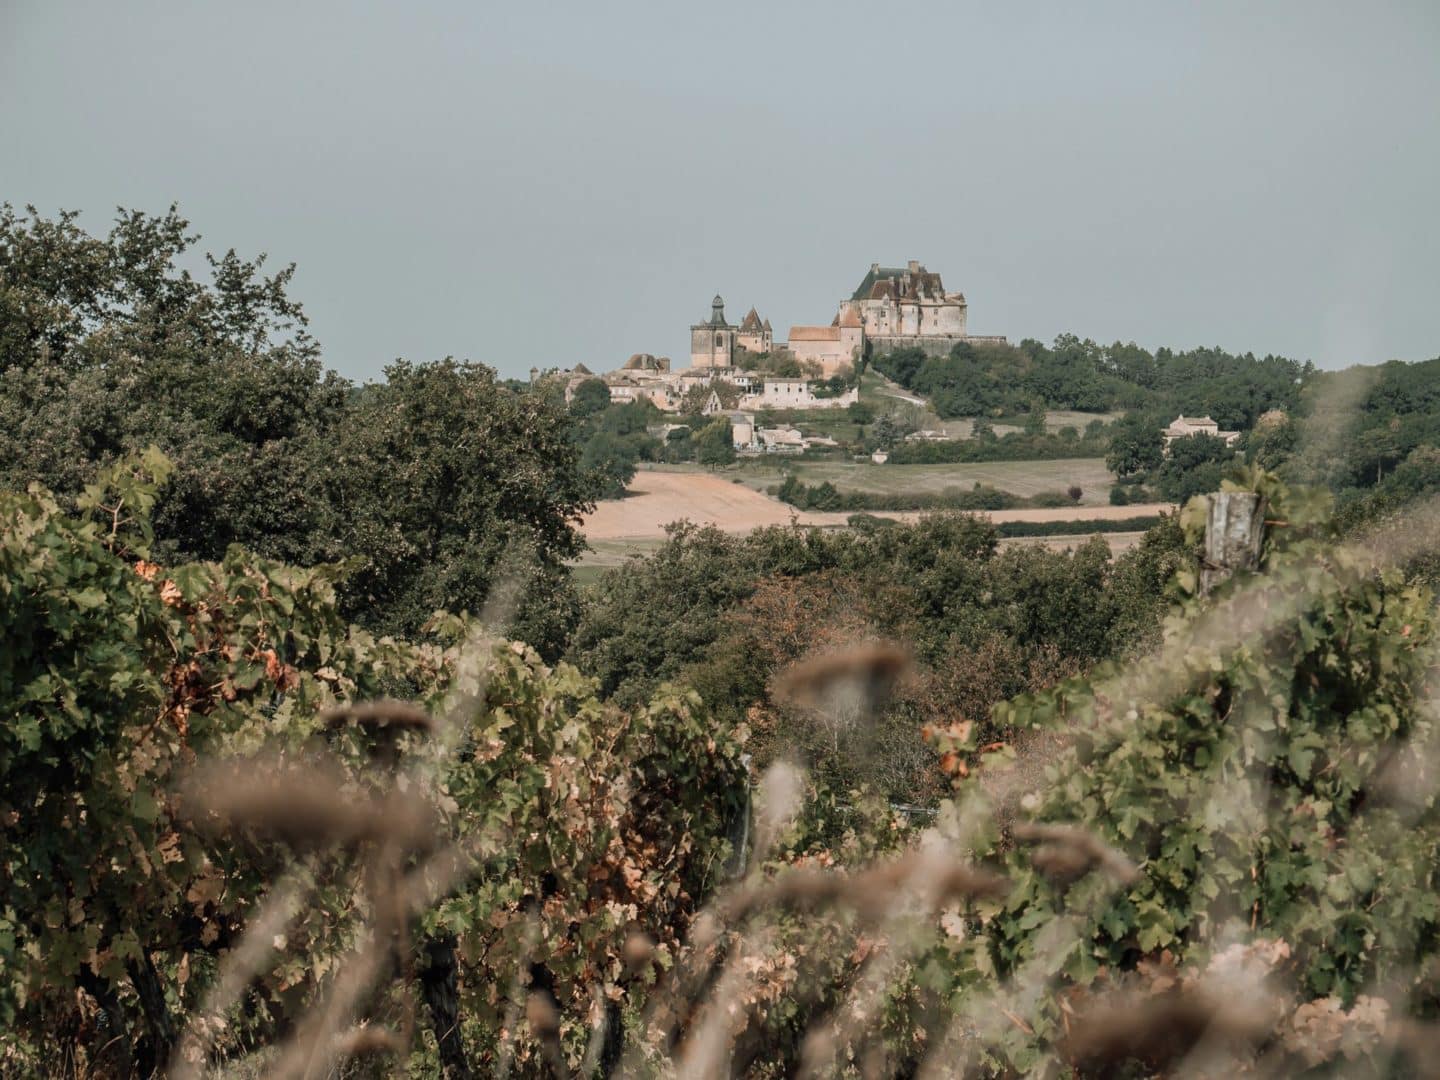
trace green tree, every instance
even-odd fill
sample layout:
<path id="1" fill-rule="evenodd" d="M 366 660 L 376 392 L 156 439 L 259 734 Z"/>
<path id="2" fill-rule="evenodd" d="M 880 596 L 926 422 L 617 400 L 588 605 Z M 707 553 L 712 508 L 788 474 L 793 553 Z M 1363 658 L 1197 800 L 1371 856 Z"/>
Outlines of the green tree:
<path id="1" fill-rule="evenodd" d="M 294 267 L 266 276 L 263 258 L 209 257 L 209 274 L 196 276 L 183 267 L 197 239 L 174 208 L 161 217 L 122 212 L 107 236 L 91 236 L 66 212 L 53 220 L 0 209 L 0 487 L 20 490 L 38 480 L 69 506 L 101 470 L 125 455 L 155 444 L 174 465 L 153 512 L 156 557 L 169 561 L 222 558 L 233 543 L 286 562 L 308 566 L 359 554 L 368 566 L 342 587 L 346 615 L 383 632 L 412 632 L 437 608 L 477 610 L 497 578 L 497 561 L 508 552 L 528 598 L 518 627 L 549 655 L 558 646 L 574 608 L 563 563 L 580 545 L 572 522 L 594 497 L 596 473 L 582 471 L 563 407 L 546 396 L 501 387 L 490 369 L 447 362 L 427 367 L 405 364 L 389 369 L 390 384 L 357 388 L 325 370 L 299 305 L 287 293 Z"/>
<path id="2" fill-rule="evenodd" d="M 384 632 L 412 634 L 438 610 L 478 612 L 497 585 L 517 588 L 521 596 L 513 632 L 549 655 L 562 646 L 575 601 L 565 562 L 581 550 L 574 519 L 592 505 L 593 481 L 581 467 L 565 418 L 544 397 L 516 394 L 497 385 L 492 368 L 449 360 L 423 366 L 400 361 L 386 369 L 386 382 L 366 387 L 353 407 L 353 422 L 336 435 L 331 468 L 325 473 L 318 493 L 334 514 L 335 556 L 360 555 L 365 561 L 341 590 L 346 614 Z"/>
<path id="3" fill-rule="evenodd" d="M 1237 454 L 1222 438 L 1206 435 L 1195 435 L 1172 440 L 1167 455 L 1156 476 L 1156 484 L 1162 496 L 1181 504 L 1195 495 L 1217 491 L 1227 468 L 1236 462 Z"/>
<path id="4" fill-rule="evenodd" d="M 186 1022 L 206 1001 L 259 913 L 292 888 L 304 899 L 284 924 L 276 955 L 243 979 L 243 999 L 206 1021 L 215 1046 L 194 1064 L 268 1073 L 276 1060 L 237 1062 L 250 1051 L 284 1039 L 373 948 L 388 948 L 380 911 L 396 900 L 363 866 L 375 866 L 376 829 L 405 835 L 403 870 L 440 851 L 464 857 L 441 897 L 420 903 L 406 930 L 420 939 L 413 954 L 402 946 L 373 977 L 376 1016 L 416 998 L 427 1003 L 441 1061 L 417 1038 L 409 1065 L 430 1073 L 496 1069 L 507 1002 L 493 990 L 526 981 L 553 995 L 567 1040 L 587 1041 L 595 971 L 607 971 L 618 1039 L 622 1010 L 642 1008 L 648 980 L 623 973 L 627 937 L 641 932 L 672 956 L 698 901 L 715 887 L 744 790 L 737 745 L 712 724 L 694 693 L 668 689 L 627 712 L 595 700 L 595 683 L 515 642 L 476 652 L 474 628 L 449 617 L 423 646 L 379 637 L 343 622 L 333 587 L 344 567 L 297 569 L 233 549 L 223 562 L 163 567 L 149 560 L 150 510 L 169 464 L 155 451 L 112 468 L 78 501 L 84 517 L 67 516 L 45 491 L 0 497 L 0 771 L 0 1010 L 6 1074 L 49 1075 L 60 1062 L 80 1075 L 160 1075 Z M 413 709 L 382 708 L 396 728 L 326 713 L 402 688 L 447 719 L 452 738 L 427 739 Z M 253 790 L 267 792 L 262 812 L 213 814 L 217 799 L 246 802 Z M 238 759 L 221 779 L 192 771 L 219 756 Z M 518 934 L 543 899 L 546 927 Z"/>
<path id="5" fill-rule="evenodd" d="M 629 482 L 633 479 L 640 452 L 632 439 L 603 430 L 596 432 L 585 442 L 580 460 L 581 468 L 599 475 L 595 490 L 600 497 L 613 499 L 622 497 Z"/>
<path id="6" fill-rule="evenodd" d="M 568 409 L 573 417 L 586 418 L 603 411 L 610 406 L 611 398 L 609 387 L 600 379 L 587 379 L 575 386 Z"/>
<path id="7" fill-rule="evenodd" d="M 1161 426 L 1153 415 L 1142 413 L 1131 413 L 1108 427 L 1110 443 L 1106 456 L 1106 465 L 1115 475 L 1123 477 L 1144 474 L 1160 466 L 1163 456 L 1163 441 Z"/>
<path id="8" fill-rule="evenodd" d="M 847 418 L 854 423 L 861 425 L 870 424 L 875 418 L 875 413 L 873 407 L 865 402 L 857 400 L 847 405 Z"/>
<path id="9" fill-rule="evenodd" d="M 694 437 L 698 462 L 713 469 L 731 464 L 736 460 L 731 424 L 728 418 L 721 417 L 714 420 L 701 429 Z"/>

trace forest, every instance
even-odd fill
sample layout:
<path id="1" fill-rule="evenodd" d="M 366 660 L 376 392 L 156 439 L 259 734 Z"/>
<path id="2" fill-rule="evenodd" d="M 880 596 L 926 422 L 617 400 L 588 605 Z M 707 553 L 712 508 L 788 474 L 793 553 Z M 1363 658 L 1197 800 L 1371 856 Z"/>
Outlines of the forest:
<path id="1" fill-rule="evenodd" d="M 380 381 L 356 386 L 329 371 L 282 270 L 231 252 L 197 261 L 199 238 L 181 216 L 122 212 L 107 235 L 5 206 L 0 221 L 0 1074 L 84 1076 L 637 1076 L 1404 1075 L 1428 1069 L 1440 1042 L 1436 586 L 1440 579 L 1440 360 L 1326 372 L 1284 359 L 1077 342 L 876 358 L 875 367 L 950 415 L 996 416 L 1054 408 L 1126 411 L 1103 436 L 1122 490 L 1153 486 L 1184 506 L 1119 555 L 1099 536 L 1066 548 L 1007 544 L 988 520 L 948 507 L 907 525 L 857 515 L 845 531 L 774 527 L 739 536 L 677 522 L 659 548 L 578 589 L 568 566 L 584 545 L 575 523 L 640 457 L 644 410 L 510 385 L 482 362 L 395 362 Z M 1212 494 L 1223 490 L 1261 507 L 1254 558 L 1215 586 L 1205 549 Z M 1160 454 L 1157 418 L 1186 411 L 1246 432 L 1238 457 L 1192 439 L 1177 462 Z M 723 454 L 702 427 L 694 453 Z"/>

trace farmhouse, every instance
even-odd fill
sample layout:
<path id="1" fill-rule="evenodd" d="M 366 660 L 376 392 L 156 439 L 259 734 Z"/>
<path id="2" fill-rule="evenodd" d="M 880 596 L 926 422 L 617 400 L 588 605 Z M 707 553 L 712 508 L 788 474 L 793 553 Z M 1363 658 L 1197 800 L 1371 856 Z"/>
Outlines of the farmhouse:
<path id="1" fill-rule="evenodd" d="M 1163 430 L 1164 448 L 1167 452 L 1176 439 L 1202 435 L 1223 439 L 1227 447 L 1233 445 L 1240 437 L 1240 431 L 1219 431 L 1218 423 L 1207 415 L 1202 417 L 1187 417 L 1181 414 Z"/>

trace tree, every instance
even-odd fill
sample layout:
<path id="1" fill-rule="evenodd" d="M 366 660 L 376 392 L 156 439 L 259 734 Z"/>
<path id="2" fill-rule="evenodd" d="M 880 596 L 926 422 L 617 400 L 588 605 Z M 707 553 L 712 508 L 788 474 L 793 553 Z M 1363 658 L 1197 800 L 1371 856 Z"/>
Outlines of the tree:
<path id="1" fill-rule="evenodd" d="M 1147 413 L 1131 413 L 1109 426 L 1110 446 L 1106 456 L 1106 465 L 1115 475 L 1123 477 L 1142 474 L 1158 467 L 1163 459 L 1163 438 L 1160 425 L 1153 416 Z"/>
<path id="2" fill-rule="evenodd" d="M 331 467 L 324 473 L 318 493 L 331 511 L 336 556 L 359 554 L 365 563 L 341 589 L 345 614 L 386 633 L 412 634 L 438 610 L 479 612 L 495 586 L 516 586 L 521 596 L 513 631 L 548 655 L 560 648 L 576 603 L 565 565 L 582 547 L 574 519 L 592 505 L 593 481 L 581 467 L 565 416 L 544 398 L 502 390 L 488 366 L 447 361 L 425 366 L 399 361 L 386 369 L 386 382 L 365 388 L 354 407 L 353 422 L 336 435 Z"/>
<path id="3" fill-rule="evenodd" d="M 585 380 L 577 385 L 572 394 L 569 409 L 571 415 L 582 419 L 603 411 L 610 405 L 611 395 L 609 387 L 599 378 Z"/>
<path id="4" fill-rule="evenodd" d="M 299 304 L 287 295 L 293 266 L 266 277 L 263 258 L 209 257 L 210 274 L 196 277 L 182 266 L 197 239 L 175 209 L 161 216 L 122 212 L 107 236 L 90 236 L 69 212 L 51 220 L 0 209 L 0 487 L 19 490 L 38 480 L 70 507 L 96 475 L 120 458 L 155 444 L 174 469 L 154 508 L 155 555 L 167 561 L 218 560 L 236 543 L 264 556 L 306 566 L 359 554 L 367 564 L 341 588 L 346 616 L 382 632 L 413 632 L 438 608 L 479 610 L 493 584 L 508 575 L 523 581 L 528 599 L 516 628 L 551 655 L 575 610 L 564 564 L 581 543 L 572 523 L 595 495 L 594 475 L 582 471 L 563 406 L 546 394 L 502 388 L 491 369 L 469 364 L 395 365 L 388 384 L 357 388 L 324 369 Z"/>
<path id="5" fill-rule="evenodd" d="M 594 433 L 585 443 L 580 460 L 581 467 L 598 475 L 596 489 L 601 498 L 622 498 L 629 482 L 633 479 L 640 453 L 632 440 L 623 436 L 616 435 L 602 429 Z"/>
<path id="6" fill-rule="evenodd" d="M 1226 468 L 1236 461 L 1236 453 L 1222 438 L 1206 435 L 1193 435 L 1171 441 L 1169 452 L 1157 474 L 1156 482 L 1161 495 L 1175 502 L 1182 503 L 1193 496 L 1219 490 Z"/>
<path id="7" fill-rule="evenodd" d="M 703 427 L 694 437 L 698 462 L 713 469 L 731 464 L 736 460 L 731 424 L 728 418 L 720 417 Z"/>
<path id="8" fill-rule="evenodd" d="M 874 423 L 872 429 L 872 438 L 876 447 L 882 450 L 889 450 L 894 448 L 902 437 L 897 425 L 893 418 L 887 413 L 879 416 Z"/>
<path id="9" fill-rule="evenodd" d="M 867 403 L 857 400 L 847 405 L 847 418 L 854 423 L 861 425 L 870 424 L 875 418 L 875 413 L 873 407 Z"/>

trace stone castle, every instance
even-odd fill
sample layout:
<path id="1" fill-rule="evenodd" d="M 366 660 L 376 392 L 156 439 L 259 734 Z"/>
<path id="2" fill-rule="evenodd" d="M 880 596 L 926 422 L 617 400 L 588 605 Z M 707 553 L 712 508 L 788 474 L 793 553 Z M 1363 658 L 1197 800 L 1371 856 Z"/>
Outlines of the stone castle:
<path id="1" fill-rule="evenodd" d="M 790 328 L 788 341 L 780 344 L 799 361 L 817 363 L 824 378 L 834 375 L 866 354 L 916 346 L 933 355 L 944 355 L 958 342 L 1004 343 L 1005 337 L 969 335 L 967 327 L 968 304 L 962 292 L 946 292 L 939 274 L 928 270 L 915 260 L 902 269 L 873 264 L 853 294 L 841 303 L 830 325 L 797 325 Z M 762 321 L 753 307 L 738 327 L 725 320 L 723 299 L 718 295 L 713 299 L 710 319 L 691 326 L 691 367 L 699 369 L 744 368 L 744 353 L 770 353 L 776 348 L 768 319 Z"/>
<path id="2" fill-rule="evenodd" d="M 904 269 L 873 265 L 850 297 L 841 301 L 829 325 L 792 325 L 787 342 L 775 342 L 771 325 L 753 306 L 737 326 L 728 322 L 722 296 L 713 297 L 709 318 L 691 326 L 690 368 L 672 372 L 670 358 L 638 352 L 619 368 L 601 376 L 611 391 L 611 401 L 649 400 L 663 411 L 674 411 L 696 386 L 708 388 L 718 380 L 731 384 L 738 393 L 742 407 L 804 409 L 837 408 L 855 401 L 858 393 L 854 387 L 840 394 L 816 393 L 811 381 L 849 373 L 865 355 L 913 347 L 935 356 L 947 353 L 957 342 L 1004 343 L 1005 337 L 970 335 L 967 326 L 967 304 L 963 293 L 945 291 L 940 275 L 911 260 Z M 798 378 L 777 377 L 751 370 L 753 359 L 784 351 L 793 356 L 810 375 Z M 582 365 L 550 374 L 565 379 L 567 401 L 577 384 L 595 375 Z M 719 410 L 718 395 L 707 411 Z"/>

